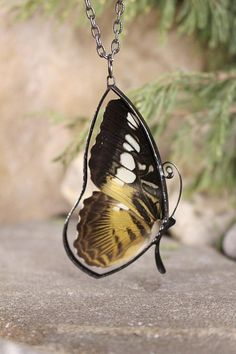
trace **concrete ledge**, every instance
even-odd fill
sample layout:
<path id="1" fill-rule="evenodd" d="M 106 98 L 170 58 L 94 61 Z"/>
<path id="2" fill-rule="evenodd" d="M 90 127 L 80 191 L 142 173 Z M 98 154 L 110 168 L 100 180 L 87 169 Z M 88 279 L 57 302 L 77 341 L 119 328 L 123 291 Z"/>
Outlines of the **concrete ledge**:
<path id="1" fill-rule="evenodd" d="M 108 354 L 137 354 L 210 353 L 235 353 L 236 343 L 236 265 L 210 248 L 194 248 L 166 239 L 162 243 L 162 253 L 168 273 L 163 276 L 156 272 L 153 248 L 133 265 L 119 273 L 105 279 L 95 280 L 77 270 L 67 258 L 63 249 L 61 239 L 62 221 L 45 221 L 12 226 L 2 226 L 0 230 L 1 247 L 0 252 L 0 336 L 14 342 L 20 342 L 28 345 L 32 350 L 23 353 L 34 353 L 38 351 L 45 353 Z M 0 341 L 0 352 L 6 354 L 1 348 L 4 348 Z"/>

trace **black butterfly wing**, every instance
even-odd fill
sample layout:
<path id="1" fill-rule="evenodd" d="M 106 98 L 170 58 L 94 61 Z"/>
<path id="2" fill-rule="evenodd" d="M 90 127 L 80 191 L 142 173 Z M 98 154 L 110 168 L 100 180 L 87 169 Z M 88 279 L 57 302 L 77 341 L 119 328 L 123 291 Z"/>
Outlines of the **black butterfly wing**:
<path id="1" fill-rule="evenodd" d="M 116 199 L 117 197 L 112 191 L 114 183 L 132 190 L 132 202 L 141 215 L 148 220 L 149 217 L 153 220 L 162 218 L 163 199 L 160 172 L 146 133 L 138 117 L 131 111 L 129 107 L 122 99 L 109 101 L 106 109 L 100 132 L 97 137 L 96 142 L 91 151 L 91 157 L 89 163 L 91 174 L 91 179 L 98 188 L 102 189 L 105 187 L 106 193 Z M 118 196 L 120 202 L 123 197 L 127 200 L 126 196 Z M 143 204 L 149 209 L 147 213 L 146 209 Z"/>
<path id="2" fill-rule="evenodd" d="M 84 205 L 80 213 L 80 219 L 77 227 L 78 231 L 78 236 L 74 244 L 80 257 L 90 266 L 107 267 L 114 265 L 122 261 L 128 260 L 136 255 L 147 245 L 154 230 L 157 234 L 163 211 L 163 196 L 160 171 L 145 130 L 139 118 L 121 98 L 109 102 L 106 108 L 101 126 L 94 145 L 91 149 L 89 165 L 91 180 L 99 190 L 84 201 Z"/>

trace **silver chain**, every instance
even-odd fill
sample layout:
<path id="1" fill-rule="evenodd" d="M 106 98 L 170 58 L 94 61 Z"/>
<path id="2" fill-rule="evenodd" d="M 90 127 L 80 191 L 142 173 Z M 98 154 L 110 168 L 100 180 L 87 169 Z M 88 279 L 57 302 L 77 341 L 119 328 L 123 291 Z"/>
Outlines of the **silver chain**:
<path id="1" fill-rule="evenodd" d="M 124 0 L 117 0 L 115 6 L 116 18 L 113 24 L 114 39 L 112 40 L 110 49 L 110 53 L 107 53 L 101 39 L 101 32 L 99 27 L 96 22 L 96 17 L 95 12 L 90 0 L 85 0 L 86 12 L 87 16 L 91 24 L 91 31 L 92 35 L 96 42 L 96 47 L 98 55 L 102 58 L 108 60 L 108 64 L 111 68 L 110 70 L 112 73 L 112 61 L 114 60 L 114 56 L 119 52 L 120 48 L 119 36 L 123 29 L 121 18 L 125 8 L 124 4 Z"/>

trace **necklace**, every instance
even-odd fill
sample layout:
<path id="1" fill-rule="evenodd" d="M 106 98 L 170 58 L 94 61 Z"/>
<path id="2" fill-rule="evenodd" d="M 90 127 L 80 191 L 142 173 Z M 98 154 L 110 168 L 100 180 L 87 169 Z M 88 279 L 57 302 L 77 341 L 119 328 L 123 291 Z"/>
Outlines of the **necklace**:
<path id="1" fill-rule="evenodd" d="M 155 257 L 157 268 L 161 273 L 165 273 L 165 268 L 161 259 L 159 249 L 161 237 L 175 222 L 174 215 L 180 200 L 182 189 L 182 180 L 179 172 L 175 165 L 169 162 L 162 163 L 159 152 L 149 129 L 143 118 L 131 101 L 117 86 L 113 73 L 113 66 L 114 58 L 120 49 L 119 37 L 122 31 L 122 16 L 125 9 L 123 0 L 117 0 L 115 6 L 116 17 L 113 24 L 114 38 L 111 43 L 110 53 L 106 51 L 102 42 L 100 29 L 96 22 L 96 16 L 90 0 L 84 0 L 87 16 L 91 24 L 91 32 L 95 41 L 98 55 L 106 60 L 108 65 L 107 88 L 100 101 L 91 123 L 85 147 L 84 156 L 83 185 L 81 194 L 66 219 L 63 231 L 63 240 L 65 249 L 70 259 L 79 269 L 96 278 L 103 277 L 114 273 L 126 267 L 137 259 L 155 244 Z M 166 180 L 174 176 L 175 169 L 179 177 L 180 187 L 177 203 L 170 217 Z"/>

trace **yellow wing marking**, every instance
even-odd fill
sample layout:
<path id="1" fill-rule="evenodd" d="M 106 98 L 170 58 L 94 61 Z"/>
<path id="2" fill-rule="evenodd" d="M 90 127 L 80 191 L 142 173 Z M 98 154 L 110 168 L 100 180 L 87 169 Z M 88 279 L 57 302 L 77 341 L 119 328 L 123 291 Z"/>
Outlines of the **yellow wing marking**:
<path id="1" fill-rule="evenodd" d="M 134 193 L 138 193 L 133 187 L 128 185 L 129 184 L 120 184 L 119 180 L 116 178 L 109 176 L 108 175 L 106 182 L 101 188 L 102 192 L 103 192 L 109 196 L 122 203 L 135 213 L 137 215 L 142 218 L 144 218 L 140 214 L 133 202 Z M 141 196 L 140 194 L 140 198 L 136 197 L 139 201 L 139 202 L 146 211 L 150 218 L 153 222 L 156 220 L 153 216 L 148 207 L 146 203 L 142 200 Z M 144 197 L 144 193 L 142 191 L 142 197 Z"/>
<path id="2" fill-rule="evenodd" d="M 84 207 L 80 212 L 80 221 L 78 225 L 78 236 L 74 243 L 74 245 L 77 250 L 79 257 L 82 257 L 88 265 L 105 268 L 127 260 L 133 257 L 146 245 L 150 231 L 150 227 L 135 213 L 131 210 L 127 210 L 126 206 L 122 207 L 121 203 L 108 196 L 101 192 L 94 192 L 92 196 L 84 201 Z"/>

